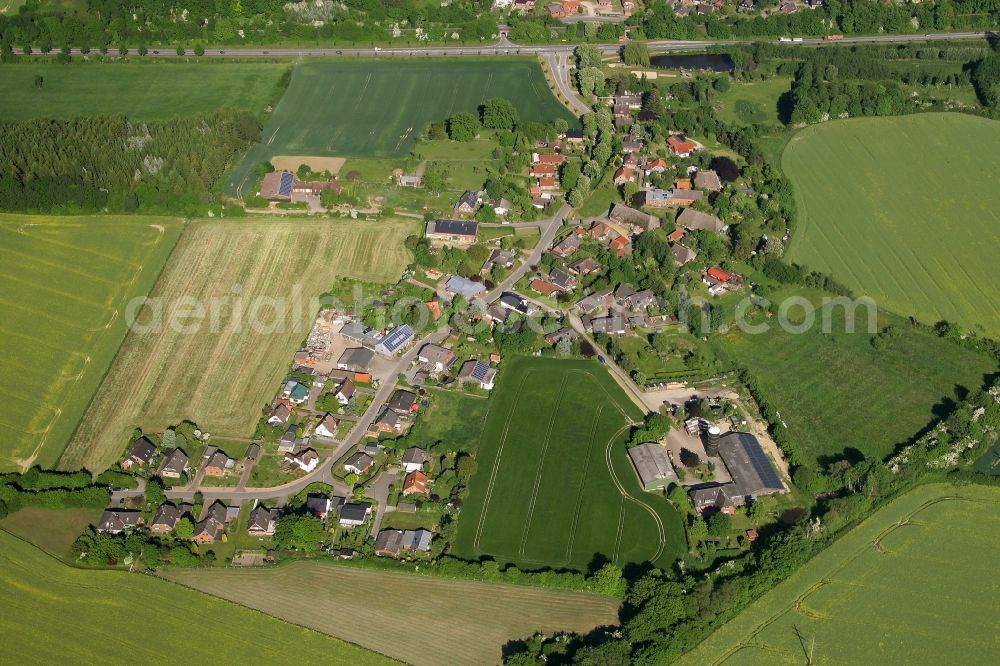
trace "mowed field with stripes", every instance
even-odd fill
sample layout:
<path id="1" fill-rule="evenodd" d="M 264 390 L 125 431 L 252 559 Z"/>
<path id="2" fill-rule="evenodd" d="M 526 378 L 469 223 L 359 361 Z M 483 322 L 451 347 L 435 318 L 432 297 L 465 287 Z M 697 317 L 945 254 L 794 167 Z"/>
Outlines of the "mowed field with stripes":
<path id="1" fill-rule="evenodd" d="M 1000 286 L 995 279 L 1000 232 L 1000 189 L 996 186 L 1000 167 L 1000 122 L 961 114 L 936 113 L 887 118 L 863 118 L 831 122 L 806 128 L 792 137 L 782 157 L 782 169 L 794 184 L 800 217 L 787 257 L 812 269 L 827 272 L 861 294 L 871 295 L 883 308 L 930 323 L 945 319 L 989 337 L 1000 337 Z"/>
<path id="2" fill-rule="evenodd" d="M 0 320 L 0 395 L 5 407 L 0 417 L 0 470 L 8 471 L 36 464 L 53 467 L 127 333 L 122 312 L 131 298 L 149 293 L 184 226 L 178 220 L 149 217 L 47 217 L 2 214 L 0 220 L 0 305 L 5 315 Z"/>
<path id="3" fill-rule="evenodd" d="M 137 324 L 130 332 L 58 464 L 64 469 L 105 470 L 120 456 L 135 426 L 154 432 L 188 419 L 216 436 L 248 437 L 252 434 L 262 406 L 269 402 L 285 376 L 293 355 L 309 331 L 319 307 L 318 298 L 342 276 L 381 284 L 396 281 L 410 258 L 402 240 L 416 229 L 412 221 L 285 220 L 256 218 L 252 220 L 191 221 L 150 296 L 150 305 L 138 312 Z"/>
<path id="4" fill-rule="evenodd" d="M 455 59 L 312 62 L 296 65 L 290 84 L 263 131 L 261 143 L 254 147 L 225 183 L 228 194 L 245 196 L 253 186 L 255 166 L 281 155 L 357 157 L 394 157 L 409 154 L 418 135 L 433 121 L 442 121 L 458 111 L 474 112 L 489 97 L 505 97 L 515 105 L 522 119 L 547 123 L 560 116 L 575 125 L 577 120 L 552 94 L 535 59 L 476 60 Z"/>
<path id="5" fill-rule="evenodd" d="M 667 566 L 687 551 L 681 516 L 663 496 L 643 492 L 624 448 L 631 427 L 642 418 L 604 369 L 594 361 L 518 358 L 508 360 L 490 405 L 480 447 L 477 471 L 470 483 L 470 495 L 460 519 L 454 554 L 471 560 L 485 556 L 526 569 L 548 568 L 586 570 L 599 559 L 623 565 L 648 561 Z"/>

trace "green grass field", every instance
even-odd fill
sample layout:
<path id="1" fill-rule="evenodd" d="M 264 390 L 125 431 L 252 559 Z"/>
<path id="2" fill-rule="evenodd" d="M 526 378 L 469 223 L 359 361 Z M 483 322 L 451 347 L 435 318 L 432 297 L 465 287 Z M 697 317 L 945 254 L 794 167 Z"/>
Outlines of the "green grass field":
<path id="1" fill-rule="evenodd" d="M 944 318 L 991 337 L 1000 337 L 1000 287 L 994 278 L 1000 241 L 1000 189 L 995 175 L 1000 171 L 1000 122 L 959 114 L 923 114 L 900 117 L 838 121 L 806 128 L 793 137 L 784 151 L 781 168 L 794 184 L 801 219 L 786 256 L 791 260 L 828 273 L 858 291 L 874 297 L 881 307 L 931 323 Z"/>
<path id="2" fill-rule="evenodd" d="M 309 62 L 296 67 L 289 87 L 264 129 L 262 142 L 253 148 L 227 181 L 226 192 L 239 196 L 247 195 L 253 184 L 255 166 L 277 155 L 386 157 L 405 155 L 413 148 L 415 138 L 431 121 L 443 120 L 456 111 L 475 111 L 484 100 L 496 96 L 507 97 L 516 105 L 522 119 L 545 122 L 561 117 L 575 124 L 576 120 L 553 96 L 536 61 L 527 59 L 495 60 L 462 59 L 451 61 L 438 60 Z"/>
<path id="3" fill-rule="evenodd" d="M 574 631 L 584 633 L 595 627 L 617 623 L 618 600 L 587 593 L 442 578 L 335 565 L 327 561 L 299 562 L 273 569 L 243 570 L 172 569 L 164 574 L 172 580 L 301 625 L 335 636 L 418 666 L 500 664 L 502 647 L 508 641 L 530 636 L 535 632 Z M 303 593 L 303 581 L 308 581 L 308 593 Z M 331 657 L 325 662 L 346 663 Z"/>
<path id="4" fill-rule="evenodd" d="M 729 90 L 719 96 L 720 101 L 717 111 L 719 118 L 727 122 L 746 125 L 755 123 L 781 127 L 778 111 L 778 99 L 791 88 L 791 77 L 774 75 L 760 81 L 733 83 Z M 745 117 L 736 111 L 738 105 L 746 107 L 752 112 Z"/>
<path id="5" fill-rule="evenodd" d="M 25 542 L 0 530 L 0 587 L 6 608 L 0 624 L 0 661 L 7 663 L 152 663 L 169 654 L 172 660 L 203 663 L 207 653 L 223 656 L 226 663 L 345 663 L 365 665 L 396 663 L 390 659 L 305 628 L 295 626 L 255 611 L 148 576 L 117 571 L 89 571 L 70 568 Z"/>
<path id="6" fill-rule="evenodd" d="M 954 487 L 941 484 L 920 487 L 881 510 L 831 546 L 719 630 L 680 661 L 684 664 L 917 664 L 989 664 L 995 662 L 997 601 L 1000 573 L 988 561 L 996 552 L 995 534 L 1000 527 L 1000 488 L 977 486 Z"/>
<path id="7" fill-rule="evenodd" d="M 52 467 L 72 435 L 93 394 L 112 361 L 127 332 L 122 312 L 131 298 L 149 293 L 183 227 L 179 220 L 160 218 L 19 216 L 0 214 L 0 303 L 6 315 L 0 321 L 0 354 L 5 359 L 0 372 L 0 394 L 6 407 L 0 417 L 0 468 L 7 471 L 32 464 Z"/>
<path id="8" fill-rule="evenodd" d="M 58 464 L 65 469 L 104 470 L 116 461 L 136 426 L 155 432 L 188 418 L 217 437 L 245 438 L 252 435 L 262 407 L 272 399 L 296 351 L 310 329 L 319 308 L 318 297 L 342 276 L 380 284 L 396 281 L 410 257 L 402 242 L 415 229 L 414 221 L 287 220 L 256 217 L 248 220 L 194 221 L 188 227 L 150 296 L 153 306 L 139 317 L 141 325 L 129 334 Z M 201 306 L 203 317 L 178 317 L 171 313 L 188 312 L 191 302 Z"/>
<path id="9" fill-rule="evenodd" d="M 187 63 L 154 63 L 129 62 L 72 65 L 68 66 L 51 63 L 0 64 L 0 119 L 21 120 L 37 117 L 68 119 L 73 117 L 122 114 L 133 120 L 157 120 L 234 107 L 260 114 L 277 95 L 279 79 L 290 65 L 279 63 L 231 63 L 209 62 Z M 42 76 L 42 87 L 35 85 L 35 76 Z"/>
<path id="10" fill-rule="evenodd" d="M 526 569 L 557 568 L 585 570 L 600 556 L 620 564 L 650 561 L 665 567 L 687 551 L 681 517 L 663 497 L 643 492 L 623 446 L 632 423 L 642 417 L 606 372 L 596 362 L 517 358 L 508 361 L 490 405 L 483 432 L 477 470 L 470 483 L 470 497 L 460 518 L 454 553 L 471 560 L 485 555 Z"/>
<path id="11" fill-rule="evenodd" d="M 757 377 L 766 396 L 778 409 L 805 464 L 825 456 L 840 456 L 847 448 L 856 449 L 869 458 L 882 459 L 936 419 L 935 407 L 961 398 L 961 387 L 971 390 L 981 387 L 987 374 L 996 372 L 996 364 L 987 356 L 976 353 L 912 327 L 895 316 L 879 313 L 877 328 L 893 324 L 904 333 L 881 352 L 872 347 L 863 310 L 858 310 L 855 333 L 846 333 L 842 308 L 836 308 L 830 318 L 832 335 L 821 333 L 822 314 L 816 313 L 816 325 L 802 335 L 779 330 L 774 320 L 771 331 L 756 336 L 736 330 L 716 341 L 717 350 Z M 810 296 L 808 292 L 784 290 L 768 297 L 776 304 L 789 295 Z M 818 304 L 820 295 L 810 295 Z"/>

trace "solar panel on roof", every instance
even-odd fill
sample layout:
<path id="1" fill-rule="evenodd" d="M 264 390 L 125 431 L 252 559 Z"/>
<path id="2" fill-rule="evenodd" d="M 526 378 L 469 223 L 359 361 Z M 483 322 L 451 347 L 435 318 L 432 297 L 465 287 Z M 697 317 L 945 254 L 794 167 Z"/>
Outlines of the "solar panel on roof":
<path id="1" fill-rule="evenodd" d="M 481 382 L 485 380 L 485 377 L 489 369 L 489 366 L 481 362 L 477 362 L 472 372 L 472 376 L 477 380 Z"/>
<path id="2" fill-rule="evenodd" d="M 760 446 L 750 445 L 746 445 L 744 448 L 753 467 L 765 487 L 778 488 L 783 486 L 773 467 Z"/>
<path id="3" fill-rule="evenodd" d="M 279 194 L 283 196 L 290 196 L 294 178 L 293 174 L 287 172 L 281 173 L 279 188 Z"/>

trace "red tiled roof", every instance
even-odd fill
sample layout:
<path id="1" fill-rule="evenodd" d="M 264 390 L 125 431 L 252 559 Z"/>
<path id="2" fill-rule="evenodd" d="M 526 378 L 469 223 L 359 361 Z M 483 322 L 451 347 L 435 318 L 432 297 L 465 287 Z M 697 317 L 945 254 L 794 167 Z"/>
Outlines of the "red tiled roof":
<path id="1" fill-rule="evenodd" d="M 718 267 L 711 267 L 706 272 L 707 276 L 720 282 L 729 282 L 732 277 L 729 273 Z"/>
<path id="2" fill-rule="evenodd" d="M 550 282 L 536 278 L 528 285 L 532 290 L 547 296 L 560 291 L 559 287 Z"/>

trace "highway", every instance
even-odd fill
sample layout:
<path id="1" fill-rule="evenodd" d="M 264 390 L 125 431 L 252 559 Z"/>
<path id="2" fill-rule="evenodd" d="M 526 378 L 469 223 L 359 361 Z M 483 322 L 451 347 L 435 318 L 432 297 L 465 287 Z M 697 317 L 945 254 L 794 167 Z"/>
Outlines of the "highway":
<path id="1" fill-rule="evenodd" d="M 202 58 L 292 58 L 315 57 L 438 57 L 461 56 L 570 56 L 577 44 L 516 45 L 503 36 L 495 44 L 479 46 L 378 47 L 360 48 L 297 47 L 207 48 Z M 982 32 L 942 33 L 856 36 L 846 36 L 834 42 L 826 42 L 819 38 L 803 38 L 802 41 L 785 43 L 790 46 L 862 43 L 903 43 L 933 40 L 953 40 L 986 39 L 990 33 Z M 761 40 L 655 40 L 646 42 L 652 53 L 699 50 L 711 47 L 752 43 L 758 41 L 777 43 L 775 38 Z M 148 48 L 147 58 L 197 57 L 191 48 L 183 55 L 179 57 L 175 48 L 165 47 Z M 617 42 L 595 45 L 606 55 L 617 54 L 623 45 Z M 32 48 L 32 56 L 58 55 L 58 49 L 43 55 L 37 48 Z M 77 47 L 69 51 L 74 56 L 86 55 Z M 131 48 L 125 55 L 139 57 L 138 49 Z M 14 52 L 23 55 L 23 49 L 15 47 Z M 91 49 L 89 54 L 98 55 L 97 49 Z M 114 48 L 109 54 L 118 55 L 118 51 Z"/>

